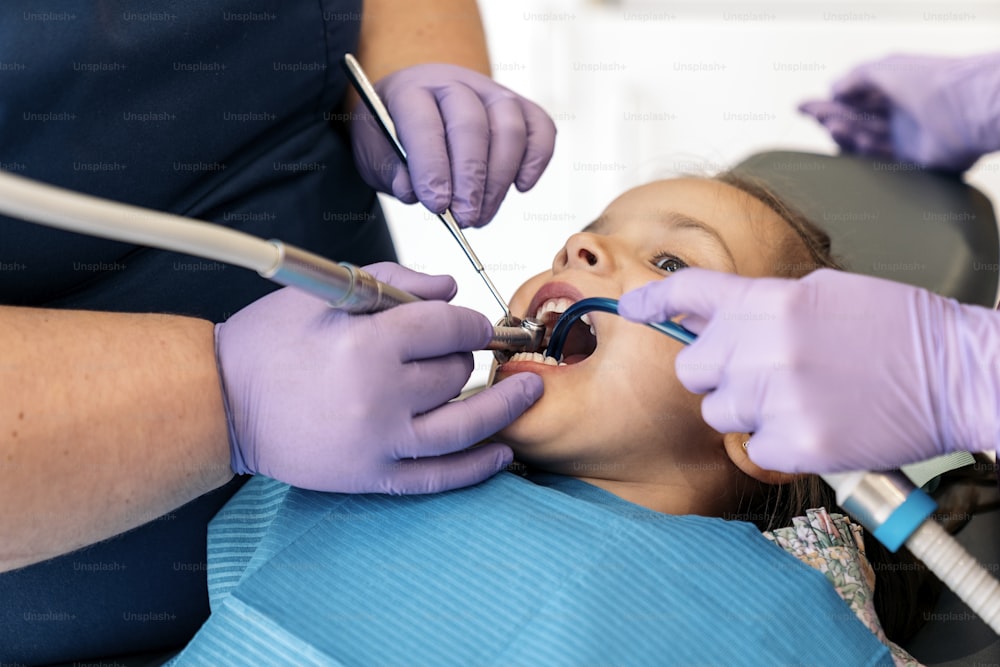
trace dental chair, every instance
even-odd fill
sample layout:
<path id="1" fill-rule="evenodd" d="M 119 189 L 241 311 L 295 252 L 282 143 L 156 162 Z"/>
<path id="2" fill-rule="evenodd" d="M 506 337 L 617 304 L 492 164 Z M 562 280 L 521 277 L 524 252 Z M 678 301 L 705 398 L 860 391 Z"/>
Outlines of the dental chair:
<path id="1" fill-rule="evenodd" d="M 797 152 L 778 151 L 755 154 L 736 166 L 733 171 L 762 182 L 830 234 L 834 256 L 850 271 L 915 285 L 966 303 L 996 308 L 1000 294 L 1000 242 L 994 212 L 988 198 L 955 175 L 916 169 L 909 165 L 844 155 L 828 156 Z M 932 616 L 916 636 L 902 647 L 926 665 L 1000 664 L 1000 638 L 948 590 L 944 589 Z M 996 577 L 1000 571 L 1000 509 L 975 515 L 956 535 L 957 540 Z M 923 467 L 915 471 L 919 479 L 907 468 L 903 469 L 919 485 L 936 471 Z M 968 465 L 971 457 L 948 457 Z M 951 461 L 944 461 L 936 472 L 944 472 Z"/>

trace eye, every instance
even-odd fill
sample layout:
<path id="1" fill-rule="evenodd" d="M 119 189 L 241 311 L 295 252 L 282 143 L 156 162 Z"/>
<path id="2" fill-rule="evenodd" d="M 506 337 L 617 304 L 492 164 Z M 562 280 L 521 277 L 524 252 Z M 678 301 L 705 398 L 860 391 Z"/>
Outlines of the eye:
<path id="1" fill-rule="evenodd" d="M 670 254 L 661 254 L 654 258 L 653 263 L 659 269 L 670 273 L 675 272 L 688 266 L 684 261 Z"/>

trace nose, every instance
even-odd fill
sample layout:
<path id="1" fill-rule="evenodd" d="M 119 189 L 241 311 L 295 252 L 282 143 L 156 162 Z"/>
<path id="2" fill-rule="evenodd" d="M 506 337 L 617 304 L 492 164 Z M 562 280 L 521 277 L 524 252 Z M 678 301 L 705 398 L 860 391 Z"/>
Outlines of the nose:
<path id="1" fill-rule="evenodd" d="M 561 250 L 557 254 L 553 262 L 553 273 L 572 268 L 593 272 L 606 273 L 614 270 L 612 254 L 608 248 L 606 239 L 599 235 L 586 232 L 580 232 L 572 235 Z"/>

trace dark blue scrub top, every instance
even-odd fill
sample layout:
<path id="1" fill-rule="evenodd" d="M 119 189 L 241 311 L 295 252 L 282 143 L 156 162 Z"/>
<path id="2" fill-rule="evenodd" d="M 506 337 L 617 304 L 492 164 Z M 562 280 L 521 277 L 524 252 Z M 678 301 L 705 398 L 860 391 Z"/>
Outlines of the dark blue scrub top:
<path id="1" fill-rule="evenodd" d="M 54 1 L 5 0 L 0 6 L 0 168 L 82 192 L 224 224 L 264 238 L 278 238 L 335 259 L 364 264 L 396 257 L 375 195 L 356 174 L 337 108 L 347 85 L 339 64 L 342 53 L 356 50 L 362 0 L 179 0 L 169 3 L 129 0 Z M 195 632 L 208 614 L 205 566 L 205 524 L 242 482 L 238 480 L 132 532 L 61 558 L 0 575 L 0 663 L 37 663 L 77 660 L 180 645 Z M 0 217 L 0 304 L 118 311 L 175 313 L 219 321 L 277 287 L 252 272 L 188 256 L 73 234 Z"/>

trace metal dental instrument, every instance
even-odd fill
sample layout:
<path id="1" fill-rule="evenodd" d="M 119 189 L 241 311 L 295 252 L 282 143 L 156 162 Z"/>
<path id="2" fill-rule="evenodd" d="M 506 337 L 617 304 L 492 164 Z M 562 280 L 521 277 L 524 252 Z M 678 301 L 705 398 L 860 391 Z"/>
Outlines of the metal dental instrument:
<path id="1" fill-rule="evenodd" d="M 401 304 L 419 301 L 418 297 L 379 281 L 366 272 L 348 263 L 338 263 L 321 256 L 276 240 L 266 240 L 218 225 L 74 192 L 0 171 L 0 213 L 60 229 L 197 256 L 250 269 L 279 284 L 296 287 L 328 301 L 332 307 L 354 313 L 378 312 Z M 495 326 L 493 339 L 486 349 L 495 350 L 538 351 L 544 330 L 539 334 L 535 321 L 513 322 L 514 326 Z"/>
<path id="2" fill-rule="evenodd" d="M 380 127 L 404 165 L 408 162 L 406 152 L 399 140 L 394 124 L 386 108 L 356 59 L 350 54 L 345 54 L 343 63 L 348 76 L 361 98 L 374 116 Z M 488 276 L 483 265 L 476 255 L 450 211 L 446 210 L 437 216 L 446 226 L 503 310 L 507 323 L 516 324 L 518 320 L 512 317 L 509 307 L 496 287 Z"/>
<path id="3" fill-rule="evenodd" d="M 516 325 L 507 325 L 499 324 L 494 326 L 494 334 L 493 339 L 487 348 L 494 351 L 495 358 L 502 363 L 508 360 L 512 352 L 538 352 L 541 348 L 546 328 L 541 321 L 531 318 L 527 318 L 523 320 L 515 317 L 513 319 Z M 500 322 L 508 322 L 509 320 L 505 318 Z"/>

